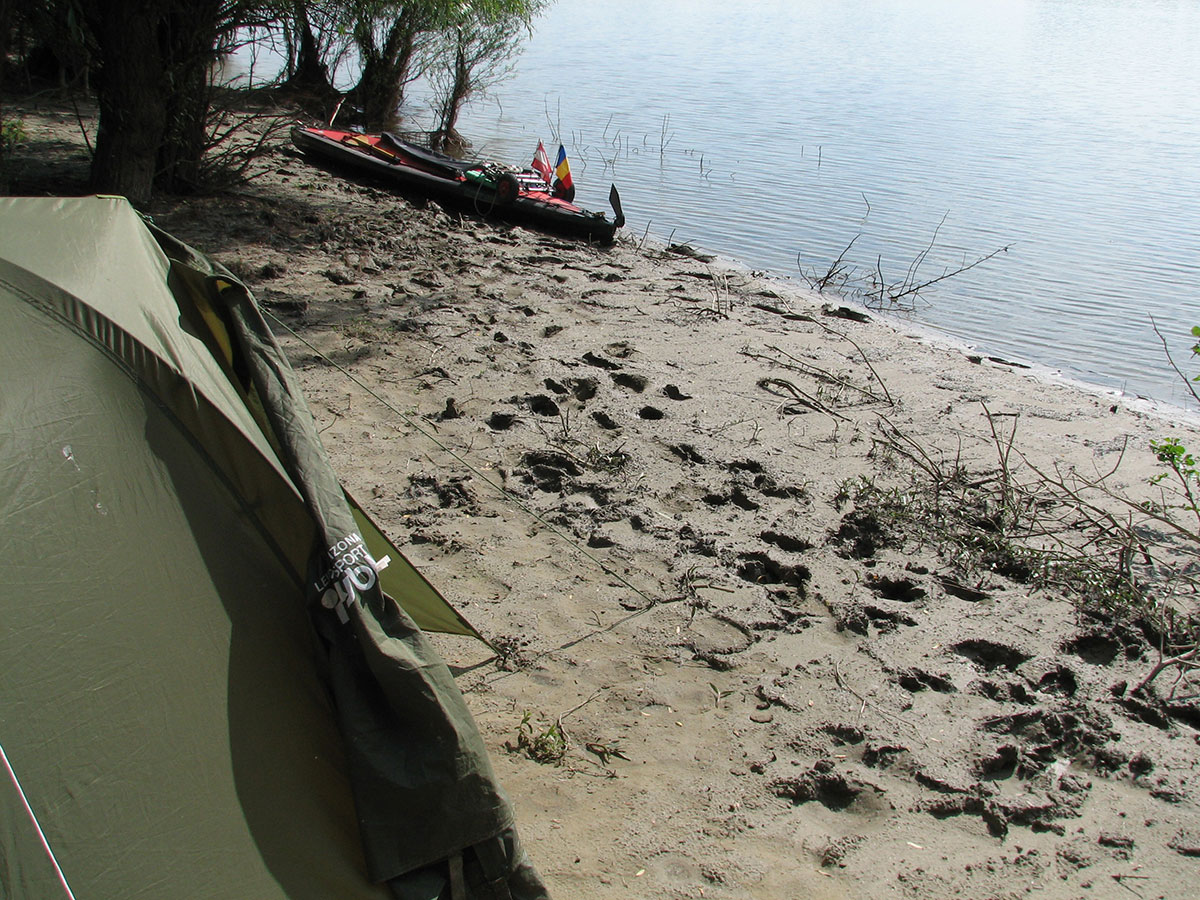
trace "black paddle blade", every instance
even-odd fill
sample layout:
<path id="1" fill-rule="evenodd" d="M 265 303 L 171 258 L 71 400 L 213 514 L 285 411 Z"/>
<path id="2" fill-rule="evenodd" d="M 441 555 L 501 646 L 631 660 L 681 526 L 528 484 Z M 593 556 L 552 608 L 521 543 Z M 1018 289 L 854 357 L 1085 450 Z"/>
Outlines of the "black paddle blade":
<path id="1" fill-rule="evenodd" d="M 620 196 L 614 184 L 610 187 L 609 201 L 615 215 L 615 227 L 619 228 L 624 225 L 625 219 L 621 204 Z"/>

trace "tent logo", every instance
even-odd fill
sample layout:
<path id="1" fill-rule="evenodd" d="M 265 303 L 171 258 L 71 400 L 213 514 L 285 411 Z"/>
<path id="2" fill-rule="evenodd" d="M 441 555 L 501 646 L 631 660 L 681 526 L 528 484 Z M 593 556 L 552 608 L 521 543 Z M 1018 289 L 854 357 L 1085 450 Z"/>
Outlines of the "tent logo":
<path id="1" fill-rule="evenodd" d="M 336 610 L 339 620 L 344 624 L 349 622 L 348 609 L 357 602 L 359 593 L 370 590 L 378 581 L 377 573 L 388 566 L 390 559 L 386 556 L 377 562 L 371 555 L 359 533 L 354 532 L 340 540 L 326 550 L 332 566 L 316 583 L 317 592 L 322 595 L 322 604 L 326 609 Z"/>

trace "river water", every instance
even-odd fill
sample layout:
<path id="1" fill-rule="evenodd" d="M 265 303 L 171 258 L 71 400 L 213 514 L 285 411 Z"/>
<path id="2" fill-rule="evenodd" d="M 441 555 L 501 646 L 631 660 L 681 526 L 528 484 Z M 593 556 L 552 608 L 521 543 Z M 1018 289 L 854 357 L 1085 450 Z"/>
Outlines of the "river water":
<path id="1" fill-rule="evenodd" d="M 604 210 L 610 181 L 620 188 L 631 233 L 694 245 L 783 277 L 801 280 L 823 275 L 844 250 L 848 292 L 868 290 L 872 276 L 890 284 L 929 280 L 1007 247 L 991 259 L 921 291 L 910 317 L 988 354 L 1050 366 L 1079 381 L 1181 404 L 1187 399 L 1151 323 L 1168 338 L 1177 363 L 1195 373 L 1189 330 L 1200 318 L 1200 3 L 1190 0 L 644 0 L 559 0 L 541 17 L 512 77 L 466 109 L 459 127 L 482 155 L 527 164 L 539 139 L 567 146 L 581 204 Z M 421 109 L 420 90 L 410 93 L 410 107 Z"/>

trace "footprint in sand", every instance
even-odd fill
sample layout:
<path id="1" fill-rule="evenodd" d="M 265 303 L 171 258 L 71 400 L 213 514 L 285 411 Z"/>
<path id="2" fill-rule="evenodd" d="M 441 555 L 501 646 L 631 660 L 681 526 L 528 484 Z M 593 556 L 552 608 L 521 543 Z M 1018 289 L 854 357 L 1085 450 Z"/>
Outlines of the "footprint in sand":
<path id="1" fill-rule="evenodd" d="M 643 376 L 621 372 L 615 372 L 610 376 L 615 384 L 619 386 L 630 390 L 636 393 L 641 393 L 645 390 L 649 383 L 648 379 Z"/>

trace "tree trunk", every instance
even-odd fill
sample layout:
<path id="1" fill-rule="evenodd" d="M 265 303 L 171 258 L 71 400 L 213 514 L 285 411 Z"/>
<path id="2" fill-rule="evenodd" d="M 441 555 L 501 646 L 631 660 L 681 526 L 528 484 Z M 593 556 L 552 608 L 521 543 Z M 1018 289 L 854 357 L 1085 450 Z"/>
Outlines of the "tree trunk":
<path id="1" fill-rule="evenodd" d="M 149 201 L 156 172 L 156 154 L 167 122 L 166 71 L 160 50 L 157 17 L 152 14 L 151 4 L 138 0 L 113 0 L 113 2 L 86 4 L 85 11 L 104 60 L 97 86 L 99 117 L 95 153 L 91 169 L 91 188 L 98 192 L 124 195 L 137 206 Z"/>
<path id="2" fill-rule="evenodd" d="M 93 190 L 126 195 L 135 204 L 145 204 L 155 186 L 177 191 L 193 190 L 198 184 L 204 152 L 209 101 L 209 71 L 214 59 L 221 0 L 88 0 L 83 5 L 84 15 L 98 44 L 102 63 L 97 89 L 100 116 L 91 176 Z"/>
<path id="3" fill-rule="evenodd" d="M 460 28 L 456 33 L 452 81 L 440 106 L 438 127 L 431 137 L 432 148 L 451 155 L 461 155 L 471 144 L 457 131 L 456 125 L 463 103 L 470 94 L 472 89 L 470 68 L 466 59 L 463 34 Z"/>
<path id="4" fill-rule="evenodd" d="M 335 92 L 329 77 L 328 68 L 321 56 L 319 45 L 313 33 L 305 2 L 296 2 L 293 7 L 294 30 L 299 42 L 294 68 L 289 75 L 285 84 L 288 89 L 320 96 L 331 95 Z"/>
<path id="5" fill-rule="evenodd" d="M 14 0 L 0 0 L 0 91 L 2 91 L 5 71 L 8 64 L 8 45 L 12 33 L 16 6 Z"/>
<path id="6" fill-rule="evenodd" d="M 363 61 L 363 70 L 358 83 L 351 91 L 351 97 L 360 108 L 364 126 L 370 130 L 384 130 L 395 124 L 416 45 L 416 39 L 421 30 L 421 21 L 406 8 L 390 25 L 383 48 L 377 48 L 365 29 L 356 36 Z M 361 28 L 370 29 L 369 23 Z"/>
<path id="7" fill-rule="evenodd" d="M 467 64 L 463 42 L 463 37 L 460 32 L 457 42 L 454 71 L 454 79 L 450 94 L 446 103 L 442 126 L 442 130 L 449 135 L 457 135 L 456 128 L 457 121 L 463 104 L 471 92 L 471 73 Z"/>
<path id="8" fill-rule="evenodd" d="M 164 53 L 168 61 L 168 81 L 172 88 L 167 94 L 166 125 L 157 156 L 156 186 L 178 193 L 192 192 L 200 186 L 203 160 L 208 140 L 207 130 L 210 105 L 210 72 L 216 60 L 217 24 L 221 9 L 221 0 L 176 0 L 167 4 L 168 12 L 165 18 Z"/>

